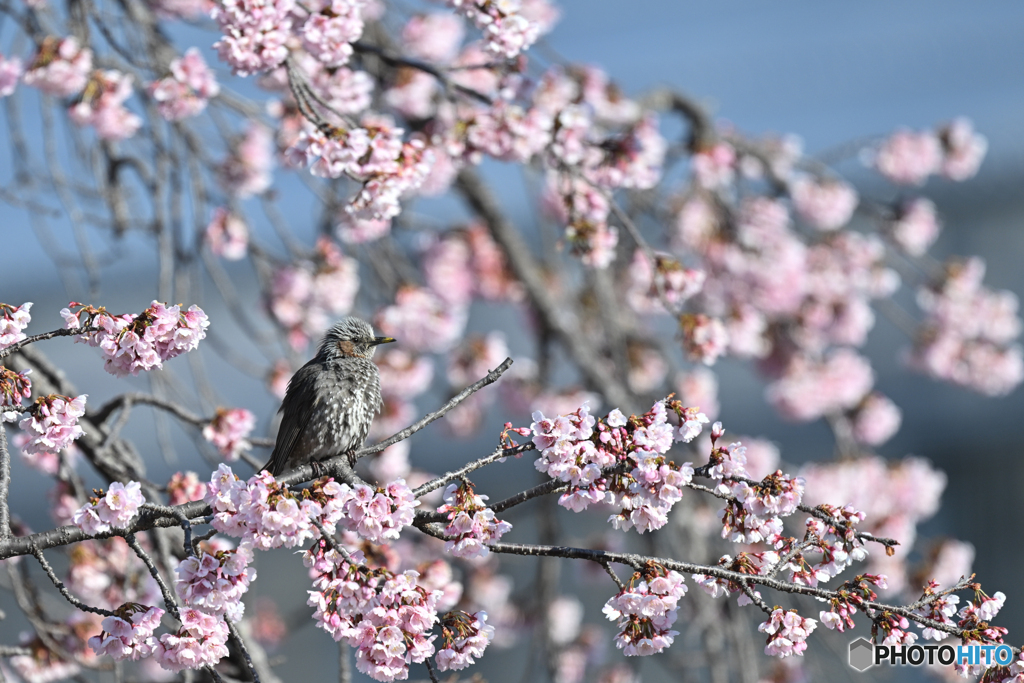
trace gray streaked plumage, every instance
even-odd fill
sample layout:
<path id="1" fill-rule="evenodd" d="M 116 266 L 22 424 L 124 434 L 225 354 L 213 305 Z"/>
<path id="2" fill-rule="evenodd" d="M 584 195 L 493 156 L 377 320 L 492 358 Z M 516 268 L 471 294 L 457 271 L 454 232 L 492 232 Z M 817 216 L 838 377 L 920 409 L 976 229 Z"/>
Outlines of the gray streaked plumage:
<path id="1" fill-rule="evenodd" d="M 292 376 L 280 410 L 283 414 L 274 450 L 264 469 L 277 476 L 304 464 L 353 451 L 363 444 L 372 421 L 382 406 L 379 371 L 371 359 L 377 345 L 395 340 L 388 337 L 375 337 L 372 326 L 356 317 L 345 317 L 330 328 L 321 342 L 317 354 Z"/>

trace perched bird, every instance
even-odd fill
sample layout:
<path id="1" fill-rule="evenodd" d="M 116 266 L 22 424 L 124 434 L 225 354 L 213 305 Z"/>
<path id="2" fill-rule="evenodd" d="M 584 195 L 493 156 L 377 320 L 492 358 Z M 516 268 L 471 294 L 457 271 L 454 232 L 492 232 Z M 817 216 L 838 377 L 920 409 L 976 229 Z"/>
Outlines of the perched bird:
<path id="1" fill-rule="evenodd" d="M 276 476 L 307 463 L 316 463 L 325 458 L 353 451 L 363 444 L 375 415 L 380 411 L 382 404 L 379 370 L 371 360 L 377 345 L 396 341 L 392 338 L 375 336 L 371 325 L 356 317 L 346 317 L 333 325 L 322 340 L 316 355 L 293 375 L 289 383 L 280 411 L 283 415 L 274 450 L 264 469 Z"/>

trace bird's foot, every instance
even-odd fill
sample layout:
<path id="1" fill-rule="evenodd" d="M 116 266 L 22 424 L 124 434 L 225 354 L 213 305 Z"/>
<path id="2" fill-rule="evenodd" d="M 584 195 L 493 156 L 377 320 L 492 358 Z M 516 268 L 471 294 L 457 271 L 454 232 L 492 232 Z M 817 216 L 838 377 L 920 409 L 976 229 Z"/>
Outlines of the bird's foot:
<path id="1" fill-rule="evenodd" d="M 325 476 L 327 472 L 325 467 L 320 461 L 314 460 L 311 465 L 313 472 L 314 478 L 317 479 L 321 478 Z"/>

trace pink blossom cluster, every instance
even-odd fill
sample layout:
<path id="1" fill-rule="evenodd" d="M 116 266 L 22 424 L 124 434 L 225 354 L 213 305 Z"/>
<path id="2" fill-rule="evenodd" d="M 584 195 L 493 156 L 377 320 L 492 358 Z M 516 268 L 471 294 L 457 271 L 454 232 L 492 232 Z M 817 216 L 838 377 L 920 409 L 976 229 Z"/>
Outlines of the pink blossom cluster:
<path id="1" fill-rule="evenodd" d="M 153 633 L 160 623 L 164 610 L 158 607 L 149 607 L 136 603 L 126 603 L 115 612 L 116 616 L 109 616 L 103 619 L 101 633 L 88 639 L 88 646 L 98 655 L 108 655 L 116 661 L 144 659 L 152 654 L 156 645 Z"/>
<path id="2" fill-rule="evenodd" d="M 229 654 L 226 644 L 229 636 L 229 629 L 224 619 L 190 607 L 181 610 L 181 628 L 176 632 L 162 635 L 155 646 L 155 658 L 161 667 L 170 671 L 180 671 L 184 669 L 195 669 L 214 665 Z"/>
<path id="3" fill-rule="evenodd" d="M 317 176 L 335 178 L 345 175 L 364 183 L 345 209 L 354 219 L 369 220 L 388 220 L 400 214 L 399 197 L 415 190 L 425 181 L 433 163 L 433 154 L 422 138 L 416 134 L 403 142 L 404 131 L 385 119 L 364 121 L 364 127 L 349 130 L 335 128 L 327 132 L 321 130 L 303 131 L 298 140 L 286 153 L 291 165 L 311 164 L 311 172 Z"/>
<path id="4" fill-rule="evenodd" d="M 1018 299 L 1011 291 L 991 291 L 982 284 L 985 267 L 981 258 L 970 258 L 966 262 L 948 264 L 941 282 L 919 292 L 918 303 L 927 316 L 919 332 L 909 359 L 911 366 L 933 377 L 954 383 L 991 396 L 1006 395 L 1024 380 L 1024 355 L 1016 341 L 1021 332 L 1022 324 L 1018 312 Z"/>
<path id="5" fill-rule="evenodd" d="M 815 179 L 802 176 L 791 183 L 790 192 L 796 212 L 814 227 L 824 231 L 834 231 L 848 223 L 857 205 L 858 198 L 855 189 L 846 182 L 836 179 Z"/>
<path id="6" fill-rule="evenodd" d="M 122 530 L 127 527 L 145 501 L 139 482 L 131 481 L 126 485 L 116 481 L 112 483 L 104 495 L 92 499 L 74 513 L 74 523 L 86 533 L 92 535 L 108 532 L 113 528 Z"/>
<path id="7" fill-rule="evenodd" d="M 938 592 L 938 584 L 931 580 L 925 588 L 924 594 L 928 602 L 924 605 L 915 609 L 915 613 L 928 619 L 950 627 L 956 627 L 956 620 L 952 618 L 957 615 L 960 598 L 954 594 L 941 595 L 933 598 L 931 596 Z M 922 628 L 921 637 L 927 640 L 941 641 L 948 637 L 950 633 L 922 624 L 917 625 Z"/>
<path id="8" fill-rule="evenodd" d="M 203 437 L 215 446 L 223 457 L 229 461 L 237 460 L 242 452 L 250 449 L 251 445 L 247 438 L 254 428 L 256 423 L 256 417 L 252 412 L 241 408 L 235 408 L 229 409 L 219 408 L 215 416 L 202 430 Z"/>
<path id="9" fill-rule="evenodd" d="M 859 609 L 863 611 L 865 602 L 876 600 L 877 594 L 871 585 L 883 588 L 887 585 L 884 576 L 865 574 L 861 574 L 846 582 L 835 590 L 836 596 L 828 600 L 830 609 L 820 611 L 820 618 L 822 625 L 829 629 L 844 632 L 846 628 L 854 628 L 853 616 Z"/>
<path id="10" fill-rule="evenodd" d="M 739 552 L 735 558 L 729 555 L 722 556 L 716 565 L 727 570 L 750 575 L 765 575 L 776 566 L 780 557 L 777 551 L 764 551 L 762 552 Z M 691 578 L 712 598 L 716 598 L 736 593 L 743 593 L 738 600 L 738 604 L 742 606 L 752 603 L 743 586 L 731 580 L 710 575 L 694 573 Z"/>
<path id="11" fill-rule="evenodd" d="M 324 510 L 319 503 L 309 498 L 299 498 L 285 486 L 277 483 L 273 476 L 264 470 L 244 482 L 234 475 L 230 467 L 222 463 L 212 475 L 204 501 L 213 508 L 214 516 L 211 525 L 220 532 L 242 539 L 242 543 L 263 550 L 279 547 L 295 547 L 319 535 L 310 518 L 319 518 Z"/>
<path id="12" fill-rule="evenodd" d="M 299 30 L 304 48 L 314 57 L 328 67 L 337 67 L 347 63 L 352 54 L 352 43 L 358 40 L 363 33 L 364 23 L 360 12 L 366 0 L 319 0 Z"/>
<path id="13" fill-rule="evenodd" d="M 172 475 L 167 485 L 167 492 L 170 505 L 174 506 L 204 499 L 206 495 L 207 487 L 205 483 L 200 481 L 197 474 L 191 471 L 177 472 Z"/>
<path id="14" fill-rule="evenodd" d="M 434 654 L 433 638 L 427 635 L 437 619 L 436 605 L 443 592 L 428 590 L 418 584 L 419 573 L 412 570 L 397 575 L 385 568 L 371 569 L 364 564 L 365 559 L 361 551 L 342 556 L 321 542 L 304 554 L 304 562 L 314 576 L 313 590 L 309 592 L 308 604 L 314 608 L 317 625 L 339 642 L 344 641 L 356 650 L 356 668 L 378 681 L 403 680 L 408 677 L 408 664 L 421 662 Z"/>
<path id="15" fill-rule="evenodd" d="M 215 5 L 212 14 L 224 35 L 214 45 L 222 59 L 228 63 L 236 75 L 246 76 L 278 66 L 286 59 L 289 53 L 287 43 L 292 34 L 295 0 L 227 0 Z"/>
<path id="16" fill-rule="evenodd" d="M 437 353 L 449 350 L 462 335 L 468 316 L 466 306 L 450 304 L 431 289 L 411 286 L 400 287 L 395 296 L 395 303 L 379 312 L 376 318 L 376 323 L 384 333 L 397 339 L 410 348 Z"/>
<path id="17" fill-rule="evenodd" d="M 862 400 L 851 417 L 851 427 L 854 438 L 860 443 L 871 446 L 877 446 L 887 441 L 898 431 L 902 418 L 901 411 L 892 400 L 878 392 L 873 392 Z"/>
<path id="18" fill-rule="evenodd" d="M 816 362 L 806 356 L 794 356 L 780 378 L 769 386 L 766 393 L 768 399 L 783 416 L 793 420 L 808 421 L 841 410 L 855 408 L 869 392 L 874 382 L 874 374 L 868 360 L 851 349 L 841 348 L 833 351 L 820 361 Z"/>
<path id="19" fill-rule="evenodd" d="M 335 316 L 348 313 L 354 304 L 359 287 L 358 262 L 353 258 L 344 254 L 335 242 L 323 236 L 317 242 L 312 260 L 289 264 L 276 270 L 271 281 L 268 306 L 275 319 L 289 330 L 289 338 L 293 348 L 302 349 L 311 338 L 327 328 Z"/>
<path id="20" fill-rule="evenodd" d="M 177 577 L 174 589 L 185 604 L 216 616 L 223 615 L 232 620 L 240 620 L 244 613 L 245 606 L 241 598 L 247 591 L 251 582 L 256 578 L 256 570 L 249 566 L 253 560 L 253 549 L 244 543 L 234 550 L 221 550 L 214 553 L 205 552 L 187 557 L 181 561 L 176 569 Z"/>
<path id="21" fill-rule="evenodd" d="M 485 650 L 494 638 L 495 628 L 487 623 L 487 612 L 479 611 L 472 615 L 459 610 L 446 613 L 441 621 L 442 629 L 442 646 L 436 653 L 437 668 L 441 671 L 454 671 L 464 669 L 474 664 L 476 660 L 482 657 Z"/>
<path id="22" fill-rule="evenodd" d="M 19 422 L 19 426 L 29 438 L 21 447 L 24 452 L 30 454 L 55 453 L 69 446 L 84 434 L 84 430 L 76 423 L 85 413 L 86 394 L 73 398 L 52 394 L 38 397 L 28 409 L 28 415 Z"/>
<path id="23" fill-rule="evenodd" d="M 915 198 L 903 203 L 899 208 L 889 228 L 893 241 L 903 250 L 912 256 L 922 256 L 937 238 L 940 230 L 940 225 L 935 204 L 930 200 L 923 198 Z"/>
<path id="24" fill-rule="evenodd" d="M 0 98 L 10 96 L 14 91 L 23 74 L 23 65 L 21 59 L 17 57 L 11 57 L 7 58 L 0 54 Z"/>
<path id="25" fill-rule="evenodd" d="M 906 129 L 899 130 L 882 142 L 869 158 L 876 169 L 892 182 L 907 185 L 922 185 L 931 174 L 941 174 L 955 181 L 962 181 L 975 175 L 987 151 L 987 140 L 974 131 L 972 123 L 967 118 L 959 118 L 935 131 L 913 131 Z"/>
<path id="26" fill-rule="evenodd" d="M 445 301 L 454 306 L 467 306 L 474 296 L 493 301 L 520 301 L 523 296 L 522 287 L 511 272 L 505 255 L 492 239 L 486 227 L 479 223 L 472 223 L 464 229 L 457 229 L 446 232 L 426 250 L 422 261 L 425 280 L 430 289 Z"/>
<path id="27" fill-rule="evenodd" d="M 671 645 L 678 632 L 670 629 L 678 617 L 678 601 L 688 591 L 682 575 L 658 565 L 651 564 L 633 575 L 628 585 L 606 602 L 603 612 L 608 619 L 617 622 L 618 633 L 614 639 L 617 647 L 627 656 L 645 656 L 659 653 Z"/>
<path id="28" fill-rule="evenodd" d="M 719 318 L 699 313 L 697 314 L 684 314 L 679 318 L 683 341 L 683 347 L 689 359 L 709 366 L 713 364 L 729 350 L 730 338 L 729 330 L 724 322 Z"/>
<path id="29" fill-rule="evenodd" d="M 205 236 L 205 242 L 214 255 L 230 260 L 241 260 L 248 252 L 249 232 L 246 224 L 238 215 L 223 207 L 219 207 L 214 210 L 214 214 L 206 229 Z"/>
<path id="30" fill-rule="evenodd" d="M 31 320 L 30 310 L 33 302 L 27 302 L 17 307 L 0 302 L 0 350 L 8 347 L 26 338 L 23 330 L 27 327 Z"/>
<path id="31" fill-rule="evenodd" d="M 161 600 L 159 589 L 155 581 L 123 538 L 114 537 L 107 539 L 90 541 L 76 545 L 73 552 L 69 554 L 69 565 L 66 583 L 69 589 L 87 603 L 111 609 L 128 602 L 155 604 Z M 73 498 L 63 502 L 66 523 L 72 523 L 80 502 Z M 145 536 L 139 536 L 143 549 L 149 549 Z"/>
<path id="32" fill-rule="evenodd" d="M 634 527 L 641 533 L 659 528 L 667 522 L 667 513 L 682 496 L 682 489 L 691 481 L 693 470 L 689 462 L 679 466 L 664 457 L 676 440 L 688 441 L 698 434 L 707 417 L 674 401 L 669 404 L 682 424 L 677 430 L 668 422 L 665 402 L 659 401 L 644 415 L 627 418 L 616 408 L 604 420 L 594 420 L 586 403 L 569 415 L 547 418 L 540 411 L 534 412 L 533 442 L 542 453 L 534 464 L 538 470 L 570 484 L 570 489 L 560 497 L 559 504 L 575 511 L 586 509 L 590 504 L 603 502 L 621 509 L 608 519 L 615 528 L 626 530 Z M 622 473 L 609 473 L 609 469 L 618 464 L 622 469 Z"/>
<path id="33" fill-rule="evenodd" d="M 521 0 L 447 0 L 447 4 L 474 23 L 483 33 L 486 50 L 495 56 L 507 59 L 515 58 L 518 54 L 531 46 L 540 35 L 540 26 L 522 14 Z"/>
<path id="34" fill-rule="evenodd" d="M 701 270 L 686 268 L 669 254 L 655 254 L 654 265 L 644 252 L 638 248 L 634 253 L 629 269 L 629 280 L 627 299 L 632 307 L 639 312 L 650 313 L 679 311 L 685 302 L 700 292 L 706 278 L 706 273 Z M 666 311 L 661 297 L 673 308 Z"/>
<path id="35" fill-rule="evenodd" d="M 901 543 L 893 549 L 893 555 L 879 554 L 870 558 L 869 572 L 886 575 L 888 590 L 901 591 L 907 583 L 907 570 L 904 564 L 916 534 L 916 525 L 935 514 L 947 480 L 943 472 L 934 469 L 925 459 L 910 457 L 891 463 L 877 456 L 869 456 L 828 464 L 808 464 L 799 471 L 806 485 L 805 503 L 814 506 L 828 505 L 835 519 L 845 519 L 848 528 L 852 526 L 880 537 L 897 538 Z M 826 544 L 834 546 L 848 533 L 837 529 L 836 534 L 822 533 L 821 529 L 812 529 L 821 536 Z M 849 560 L 862 559 L 867 551 L 852 544 L 843 549 L 850 554 Z M 822 566 L 804 568 L 816 572 L 829 562 L 827 554 L 822 560 Z M 836 554 L 837 559 L 843 560 L 842 555 Z M 815 524 L 812 517 L 807 524 Z"/>
<path id="36" fill-rule="evenodd" d="M 207 65 L 198 48 L 192 47 L 187 50 L 184 55 L 171 61 L 169 75 L 150 84 L 148 90 L 156 105 L 161 116 L 170 121 L 176 121 L 200 114 L 205 108 L 208 101 L 219 93 L 220 87 L 216 80 L 214 72 Z"/>
<path id="37" fill-rule="evenodd" d="M 217 178 L 222 188 L 229 194 L 240 199 L 261 194 L 271 186 L 274 161 L 273 138 L 269 129 L 257 122 L 250 122 L 244 134 L 232 148 L 229 155 L 219 166 Z"/>
<path id="38" fill-rule="evenodd" d="M 758 630 L 769 635 L 764 654 L 780 657 L 787 657 L 791 655 L 802 655 L 807 646 L 806 639 L 817 626 L 817 621 L 813 619 L 800 617 L 796 610 L 786 610 L 776 607 L 772 612 L 768 620 L 759 625 Z"/>
<path id="39" fill-rule="evenodd" d="M 696 184 L 707 190 L 714 190 L 724 188 L 732 184 L 735 177 L 737 164 L 737 154 L 733 146 L 726 142 L 720 141 L 703 149 L 699 149 L 693 155 L 691 161 L 692 170 Z"/>
<path id="40" fill-rule="evenodd" d="M 98 70 L 93 72 L 91 77 L 78 101 L 69 109 L 69 118 L 80 126 L 92 125 L 101 139 L 115 141 L 132 137 L 142 124 L 141 118 L 124 107 L 124 103 L 132 94 L 133 76 L 113 70 Z"/>
<path id="41" fill-rule="evenodd" d="M 27 377 L 31 372 L 30 368 L 18 373 L 6 367 L 0 366 L 0 423 L 16 421 L 21 412 L 22 399 L 31 398 L 31 380 Z"/>
<path id="42" fill-rule="evenodd" d="M 37 636 L 31 638 L 28 633 L 23 633 L 21 639 L 21 645 L 30 650 L 30 654 L 17 655 L 10 658 L 10 665 L 21 679 L 29 683 L 50 683 L 71 678 L 80 674 L 82 667 L 76 662 L 66 660 L 55 652 Z M 73 645 L 71 636 L 60 639 L 65 641 L 63 645 Z"/>
<path id="43" fill-rule="evenodd" d="M 104 355 L 104 370 L 119 377 L 162 367 L 163 362 L 194 349 L 205 336 L 209 321 L 207 315 L 198 306 L 193 305 L 183 312 L 180 305 L 169 306 L 154 300 L 150 306 L 140 314 L 109 315 L 104 308 L 97 308 L 73 302 L 60 311 L 67 329 L 96 327 L 96 331 L 85 331 L 75 339 L 101 349 Z M 78 312 L 72 312 L 71 308 L 78 308 Z"/>
<path id="44" fill-rule="evenodd" d="M 790 572 L 790 580 L 796 584 L 813 586 L 837 576 L 853 563 L 865 560 L 869 554 L 863 542 L 856 534 L 866 514 L 850 505 L 839 507 L 821 503 L 815 509 L 828 514 L 828 521 L 816 516 L 807 517 L 806 528 L 810 542 L 802 545 L 799 552 L 795 552 L 792 540 L 777 544 L 781 552 L 792 553 L 786 567 Z M 870 581 L 883 588 L 888 588 L 888 578 L 883 575 L 864 575 L 875 578 Z M 820 553 L 821 557 L 816 563 L 808 559 L 810 553 Z"/>
<path id="45" fill-rule="evenodd" d="M 497 541 L 512 528 L 511 524 L 497 519 L 493 510 L 486 507 L 487 496 L 476 494 L 470 483 L 451 483 L 444 491 L 444 505 L 438 508 L 438 512 L 446 515 L 449 521 L 444 531 L 446 538 L 445 550 L 455 556 L 467 559 L 485 557 L 489 554 L 488 543 Z"/>
<path id="46" fill-rule="evenodd" d="M 774 545 L 780 538 L 783 527 L 781 518 L 794 514 L 802 498 L 805 482 L 800 478 L 789 477 L 779 470 L 756 483 L 724 476 L 718 490 L 726 489 L 734 496 L 719 513 L 722 523 L 722 536 L 734 542 L 753 543 L 762 541 Z M 715 464 L 718 454 L 713 450 L 709 464 Z M 716 478 L 714 473 L 717 467 L 713 466 L 711 477 Z"/>
<path id="47" fill-rule="evenodd" d="M 75 37 L 71 36 L 61 39 L 50 36 L 45 38 L 24 77 L 24 84 L 38 88 L 44 93 L 59 97 L 66 97 L 79 93 L 86 87 L 93 65 L 93 54 L 89 48 L 82 48 Z"/>
<path id="48" fill-rule="evenodd" d="M 398 479 L 379 489 L 362 484 L 352 487 L 345 483 L 338 484 L 332 480 L 322 486 L 322 490 L 327 499 L 323 506 L 323 524 L 329 530 L 333 530 L 337 524 L 372 543 L 378 544 L 398 539 L 403 528 L 413 521 L 416 506 L 420 505 L 403 479 Z"/>
<path id="49" fill-rule="evenodd" d="M 406 53 L 418 59 L 434 63 L 449 64 L 457 55 L 465 33 L 465 22 L 458 16 L 445 12 L 438 12 L 429 14 L 419 14 L 412 16 L 402 29 L 402 43 Z"/>

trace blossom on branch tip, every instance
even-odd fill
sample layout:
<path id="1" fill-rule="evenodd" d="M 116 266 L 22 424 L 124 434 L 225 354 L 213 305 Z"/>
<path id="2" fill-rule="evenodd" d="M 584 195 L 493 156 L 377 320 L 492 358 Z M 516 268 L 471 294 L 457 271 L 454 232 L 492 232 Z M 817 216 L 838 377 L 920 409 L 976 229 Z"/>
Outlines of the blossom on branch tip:
<path id="1" fill-rule="evenodd" d="M 229 654 L 226 644 L 229 636 L 229 629 L 223 618 L 217 617 L 194 608 L 189 607 L 181 610 L 181 627 L 177 632 L 161 635 L 155 647 L 155 657 L 160 666 L 171 671 L 180 671 L 184 669 L 196 669 L 214 665 Z"/>
<path id="2" fill-rule="evenodd" d="M 247 591 L 251 582 L 256 579 L 256 570 L 249 566 L 253 560 L 253 549 L 244 543 L 236 549 L 211 553 L 205 552 L 184 558 L 175 570 L 177 574 L 175 590 L 185 604 L 216 616 L 223 615 L 234 621 L 241 619 L 244 613 L 245 606 L 241 598 Z"/>
<path id="3" fill-rule="evenodd" d="M 32 382 L 27 376 L 32 373 L 30 368 L 18 373 L 6 367 L 0 366 L 0 422 L 13 422 L 18 419 L 22 411 L 22 400 L 31 397 Z"/>
<path id="4" fill-rule="evenodd" d="M 609 620 L 617 622 L 618 633 L 614 639 L 617 647 L 627 656 L 644 656 L 656 654 L 671 645 L 678 632 L 671 629 L 678 616 L 678 601 L 688 590 L 681 574 L 652 563 L 632 576 L 628 585 L 607 601 L 603 609 L 604 614 Z"/>
<path id="5" fill-rule="evenodd" d="M 817 626 L 817 621 L 809 618 L 801 618 L 794 609 L 787 611 L 780 608 L 774 608 L 768 620 L 759 625 L 758 630 L 769 635 L 765 650 L 765 654 L 781 657 L 786 657 L 792 655 L 802 655 L 806 648 L 806 639 Z"/>

